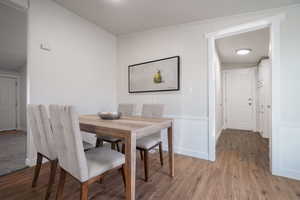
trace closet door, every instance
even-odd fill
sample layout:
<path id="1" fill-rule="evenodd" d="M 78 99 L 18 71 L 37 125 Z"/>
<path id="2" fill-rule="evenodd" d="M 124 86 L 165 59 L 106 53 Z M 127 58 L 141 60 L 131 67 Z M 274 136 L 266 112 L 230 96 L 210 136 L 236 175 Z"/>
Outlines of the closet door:
<path id="1" fill-rule="evenodd" d="M 17 99 L 16 79 L 14 78 L 0 77 L 0 130 L 12 130 L 18 128 L 16 127 L 17 117 L 17 106 Z"/>
<path id="2" fill-rule="evenodd" d="M 264 60 L 260 63 L 259 68 L 259 76 L 258 74 L 259 79 L 258 83 L 259 103 L 260 128 L 259 129 L 260 132 L 263 137 L 268 138 L 271 136 L 272 111 L 271 104 L 271 65 L 270 60 Z"/>

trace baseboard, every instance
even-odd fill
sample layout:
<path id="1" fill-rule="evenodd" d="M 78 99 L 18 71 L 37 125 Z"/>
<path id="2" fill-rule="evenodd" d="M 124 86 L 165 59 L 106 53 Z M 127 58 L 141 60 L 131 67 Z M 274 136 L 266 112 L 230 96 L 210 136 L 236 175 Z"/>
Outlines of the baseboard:
<path id="1" fill-rule="evenodd" d="M 18 131 L 27 132 L 27 128 L 21 127 L 20 127 L 17 129 Z"/>
<path id="2" fill-rule="evenodd" d="M 177 154 L 188 156 L 201 159 L 208 160 L 208 153 L 195 151 L 194 150 L 177 147 L 174 147 L 174 152 Z M 163 150 L 168 151 L 168 147 L 167 145 L 163 145 Z"/>
<path id="3" fill-rule="evenodd" d="M 27 158 L 26 158 L 25 162 L 26 166 L 31 167 L 35 166 L 35 161 L 31 159 Z"/>
<path id="4" fill-rule="evenodd" d="M 272 173 L 273 175 L 287 178 L 298 180 L 300 180 L 300 171 L 291 170 L 285 169 L 281 169 L 277 170 L 274 170 Z"/>
<path id="5" fill-rule="evenodd" d="M 225 128 L 221 128 L 216 134 L 217 134 L 216 137 L 216 145 L 217 143 L 219 138 L 224 129 Z"/>

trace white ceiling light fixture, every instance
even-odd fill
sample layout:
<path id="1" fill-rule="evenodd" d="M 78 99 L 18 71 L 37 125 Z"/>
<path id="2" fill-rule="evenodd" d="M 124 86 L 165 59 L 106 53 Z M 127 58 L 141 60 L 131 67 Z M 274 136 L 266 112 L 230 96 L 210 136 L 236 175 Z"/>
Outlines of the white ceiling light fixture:
<path id="1" fill-rule="evenodd" d="M 252 49 L 238 49 L 237 51 L 236 49 L 236 54 L 239 55 L 246 55 L 250 53 L 251 53 Z"/>

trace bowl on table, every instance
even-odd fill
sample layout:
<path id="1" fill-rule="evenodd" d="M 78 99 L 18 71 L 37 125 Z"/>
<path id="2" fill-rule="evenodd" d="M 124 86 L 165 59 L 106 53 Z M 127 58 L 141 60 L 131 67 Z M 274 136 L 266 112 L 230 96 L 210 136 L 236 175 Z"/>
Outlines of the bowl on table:
<path id="1" fill-rule="evenodd" d="M 121 113 L 119 112 L 99 112 L 98 115 L 101 119 L 106 120 L 113 120 L 120 119 L 121 115 Z"/>

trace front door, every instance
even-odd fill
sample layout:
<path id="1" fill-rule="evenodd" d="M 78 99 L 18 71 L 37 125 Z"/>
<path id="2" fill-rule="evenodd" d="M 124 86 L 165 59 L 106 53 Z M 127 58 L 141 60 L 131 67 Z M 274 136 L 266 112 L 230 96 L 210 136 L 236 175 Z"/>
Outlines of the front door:
<path id="1" fill-rule="evenodd" d="M 225 113 L 225 124 L 226 128 L 235 129 L 255 131 L 255 106 L 254 108 L 255 98 L 254 94 L 255 88 L 255 68 L 248 68 L 246 69 L 239 69 L 229 70 L 224 73 L 225 77 L 225 102 L 226 108 Z"/>

